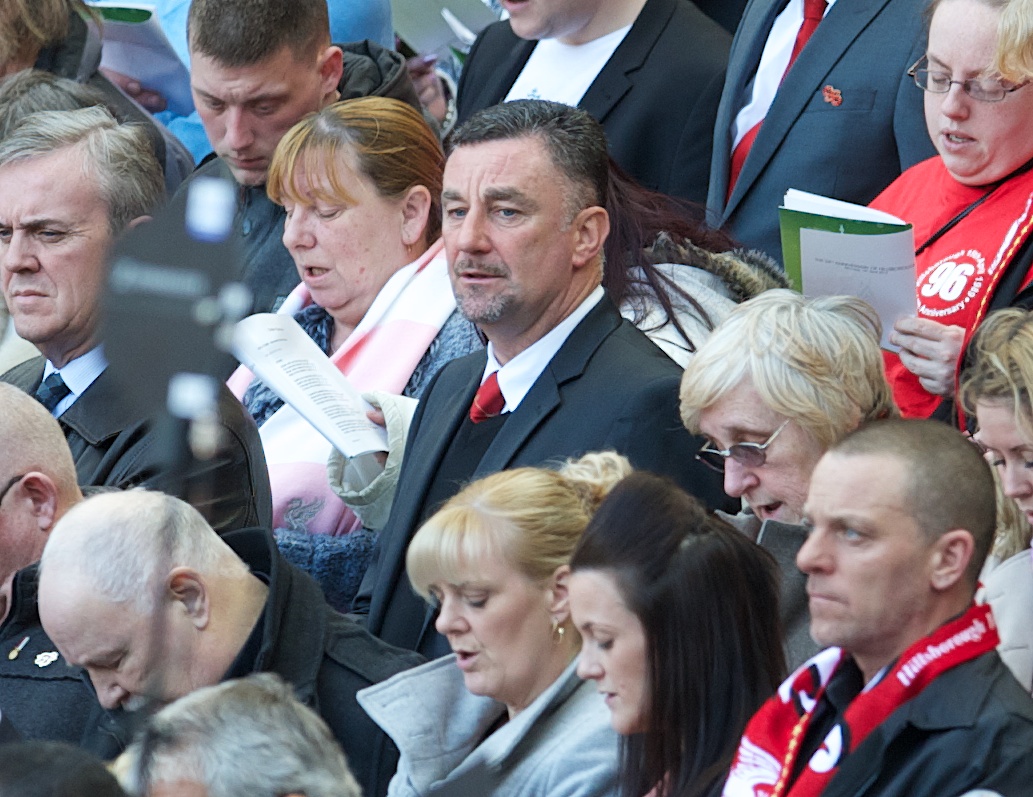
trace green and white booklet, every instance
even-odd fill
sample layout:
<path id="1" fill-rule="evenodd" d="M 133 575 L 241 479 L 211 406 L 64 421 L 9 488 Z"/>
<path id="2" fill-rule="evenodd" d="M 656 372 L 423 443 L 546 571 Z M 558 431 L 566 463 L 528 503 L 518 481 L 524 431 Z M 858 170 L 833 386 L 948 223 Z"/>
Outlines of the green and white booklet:
<path id="1" fill-rule="evenodd" d="M 808 296 L 853 295 L 866 301 L 877 311 L 883 326 L 882 348 L 896 351 L 887 338 L 898 318 L 915 315 L 917 307 L 913 228 L 911 224 L 882 211 L 790 188 L 786 195 L 779 210 L 784 267 L 793 287 Z"/>

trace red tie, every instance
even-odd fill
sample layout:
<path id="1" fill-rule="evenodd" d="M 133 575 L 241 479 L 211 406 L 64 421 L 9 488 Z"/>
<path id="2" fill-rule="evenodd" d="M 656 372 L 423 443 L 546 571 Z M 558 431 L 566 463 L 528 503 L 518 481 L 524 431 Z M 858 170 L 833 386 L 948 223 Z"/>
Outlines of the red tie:
<path id="1" fill-rule="evenodd" d="M 823 18 L 827 4 L 826 0 L 804 0 L 803 22 L 798 32 L 790 58 L 782 79 L 786 76 L 797 58 Z M 740 140 L 734 149 L 731 158 L 729 182 L 726 197 L 726 201 L 731 195 L 747 156 L 758 134 L 763 120 L 756 123 Z"/>
<path id="2" fill-rule="evenodd" d="M 499 415 L 505 405 L 505 401 L 498 384 L 497 371 L 491 374 L 481 385 L 477 391 L 470 409 L 470 420 L 476 424 L 488 419 Z"/>

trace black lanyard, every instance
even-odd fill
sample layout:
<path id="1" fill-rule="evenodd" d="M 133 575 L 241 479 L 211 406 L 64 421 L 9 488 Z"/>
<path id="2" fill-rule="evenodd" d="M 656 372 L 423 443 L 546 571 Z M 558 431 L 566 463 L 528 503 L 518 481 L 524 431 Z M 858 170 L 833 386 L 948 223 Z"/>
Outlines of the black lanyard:
<path id="1" fill-rule="evenodd" d="M 948 221 L 936 231 L 922 244 L 915 251 L 916 257 L 945 235 L 990 197 L 1000 188 L 1007 184 L 1010 180 L 1030 170 L 1033 165 L 1033 161 L 1029 161 L 1001 180 L 986 193 L 975 200 Z"/>

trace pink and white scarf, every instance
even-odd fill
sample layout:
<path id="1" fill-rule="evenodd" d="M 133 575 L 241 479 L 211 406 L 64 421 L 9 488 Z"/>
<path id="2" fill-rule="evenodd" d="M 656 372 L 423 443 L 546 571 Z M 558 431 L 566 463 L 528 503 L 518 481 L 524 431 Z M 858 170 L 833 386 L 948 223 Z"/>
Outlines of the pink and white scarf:
<path id="1" fill-rule="evenodd" d="M 400 394 L 455 307 L 443 245 L 439 239 L 421 258 L 397 271 L 384 286 L 357 327 L 329 360 L 362 392 L 379 391 Z M 306 529 L 310 533 L 341 535 L 360 528 L 356 517 L 329 487 L 326 466 L 331 444 L 289 405 L 284 403 L 260 428 L 272 488 L 274 528 Z M 292 315 L 313 302 L 306 286 L 301 282 L 276 312 Z M 226 383 L 234 394 L 241 399 L 255 375 L 241 365 Z"/>

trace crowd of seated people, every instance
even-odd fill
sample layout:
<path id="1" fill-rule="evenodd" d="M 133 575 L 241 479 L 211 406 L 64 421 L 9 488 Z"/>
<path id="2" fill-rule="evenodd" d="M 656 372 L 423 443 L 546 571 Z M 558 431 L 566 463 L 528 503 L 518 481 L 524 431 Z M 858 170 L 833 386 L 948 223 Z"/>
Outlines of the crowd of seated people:
<path id="1" fill-rule="evenodd" d="M 1028 311 L 1033 258 L 1033 0 L 930 0 L 920 22 L 914 0 L 888 0 L 874 12 L 860 0 L 753 0 L 733 42 L 689 0 L 502 0 L 503 17 L 479 35 L 458 91 L 458 120 L 443 138 L 397 51 L 374 41 L 334 43 L 326 0 L 197 0 L 163 5 L 179 15 L 199 123 L 215 155 L 192 172 L 184 146 L 141 106 L 161 99 L 133 77 L 100 72 L 104 25 L 88 1 L 12 0 L 0 9 L 0 285 L 13 328 L 31 352 L 0 371 L 0 794 L 325 797 L 921 797 L 1024 793 L 1033 777 L 1033 322 Z M 804 295 L 785 273 L 767 196 L 798 185 L 890 212 L 914 226 L 916 313 L 888 319 L 857 295 Z M 239 369 L 176 375 L 164 410 L 144 411 L 131 381 L 165 383 L 164 362 L 116 360 L 126 328 L 107 323 L 133 278 L 170 298 L 140 314 L 173 346 L 184 347 L 172 297 L 198 283 L 197 263 L 142 263 L 179 234 L 211 246 L 217 296 L 198 290 L 189 321 L 212 331 L 197 371 L 240 353 Z M 325 407 L 321 418 L 282 390 L 241 343 L 257 322 L 297 332 L 311 352 L 280 366 Z M 384 450 L 344 451 L 326 437 L 328 424 L 382 434 Z M 353 407 L 323 386 L 344 377 L 369 404 Z M 858 51 L 880 55 L 865 75 Z"/>

